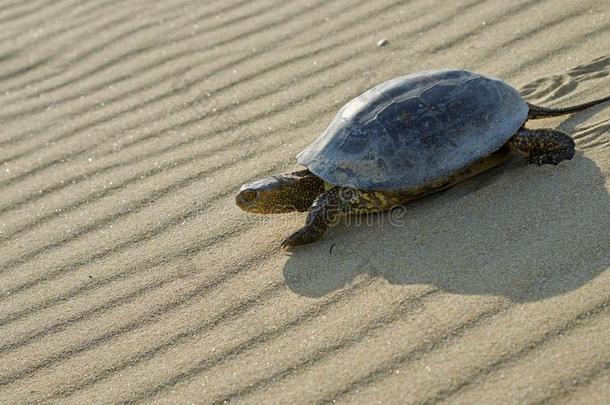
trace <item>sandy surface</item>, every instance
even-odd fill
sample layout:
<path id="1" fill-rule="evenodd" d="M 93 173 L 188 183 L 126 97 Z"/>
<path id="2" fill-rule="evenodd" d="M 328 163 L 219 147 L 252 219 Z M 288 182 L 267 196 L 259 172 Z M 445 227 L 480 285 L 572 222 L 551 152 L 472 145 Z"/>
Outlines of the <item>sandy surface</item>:
<path id="1" fill-rule="evenodd" d="M 232 202 L 239 185 L 265 175 L 295 169 L 294 155 L 321 133 L 341 104 L 380 81 L 414 71 L 448 67 L 466 68 L 502 77 L 516 86 L 529 101 L 549 106 L 565 106 L 607 95 L 610 91 L 610 13 L 607 0 L 490 1 L 388 0 L 321 1 L 65 0 L 5 0 L 0 5 L 0 398 L 3 403 L 48 402 L 81 404 L 87 402 L 201 402 L 288 403 L 294 402 L 487 403 L 609 403 L 610 391 L 610 107 L 608 103 L 575 115 L 532 122 L 531 127 L 557 127 L 574 135 L 578 150 L 575 158 L 556 167 L 531 167 L 515 161 L 452 189 L 407 206 L 401 226 L 391 226 L 382 214 L 376 224 L 333 228 L 322 241 L 287 256 L 277 248 L 283 238 L 303 223 L 303 214 L 268 217 L 247 215 Z M 384 37 L 388 46 L 375 46 Z"/>

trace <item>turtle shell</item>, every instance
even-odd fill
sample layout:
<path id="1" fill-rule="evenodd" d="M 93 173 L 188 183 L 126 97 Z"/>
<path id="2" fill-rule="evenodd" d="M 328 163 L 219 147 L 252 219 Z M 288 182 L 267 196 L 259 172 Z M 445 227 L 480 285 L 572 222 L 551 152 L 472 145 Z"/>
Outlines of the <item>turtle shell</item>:
<path id="1" fill-rule="evenodd" d="M 499 79 L 463 70 L 436 70 L 399 77 L 376 86 L 346 104 L 337 114 L 327 129 L 297 157 L 299 162 L 328 183 L 338 186 L 349 186 L 364 190 L 401 190 L 419 187 L 452 174 L 499 149 L 526 122 L 528 110 L 527 104 L 515 89 Z"/>

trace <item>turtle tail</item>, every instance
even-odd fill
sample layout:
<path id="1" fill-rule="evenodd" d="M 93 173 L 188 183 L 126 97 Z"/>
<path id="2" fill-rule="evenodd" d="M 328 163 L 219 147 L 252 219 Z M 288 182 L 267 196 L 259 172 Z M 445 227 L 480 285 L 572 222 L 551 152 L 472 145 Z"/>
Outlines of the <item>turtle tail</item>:
<path id="1" fill-rule="evenodd" d="M 549 108 L 538 106 L 528 103 L 527 104 L 529 108 L 528 119 L 534 119 L 557 116 L 577 112 L 591 107 L 602 103 L 610 100 L 610 96 L 605 97 L 582 104 L 574 106 L 562 108 Z"/>

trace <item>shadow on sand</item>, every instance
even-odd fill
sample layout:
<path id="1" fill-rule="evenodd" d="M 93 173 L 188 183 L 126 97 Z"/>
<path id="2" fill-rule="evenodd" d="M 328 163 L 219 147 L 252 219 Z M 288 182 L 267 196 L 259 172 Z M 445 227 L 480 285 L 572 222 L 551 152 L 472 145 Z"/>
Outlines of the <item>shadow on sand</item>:
<path id="1" fill-rule="evenodd" d="M 330 230 L 323 240 L 297 250 L 289 259 L 284 268 L 284 277 L 287 285 L 296 293 L 311 297 L 321 297 L 348 284 L 361 275 L 383 278 L 392 284 L 408 285 L 427 284 L 451 293 L 503 296 L 515 301 L 535 301 L 574 290 L 591 280 L 609 267 L 610 225 L 610 197 L 605 187 L 605 176 L 592 160 L 578 151 L 573 160 L 556 166 L 527 166 L 517 159 L 446 191 L 411 203 L 404 207 L 401 225 L 392 224 L 388 213 L 378 215 L 374 225 L 341 224 Z M 538 79 L 524 86 L 520 91 L 534 99 L 551 98 L 583 90 L 592 80 L 609 76 L 610 56 L 603 56 L 560 74 Z M 607 136 L 607 125 L 596 125 L 579 132 L 579 125 L 609 106 L 604 104 L 565 118 L 558 128 L 578 137 L 589 131 L 588 138 L 602 139 Z M 544 126 L 544 121 L 537 121 L 532 127 Z"/>
<path id="2" fill-rule="evenodd" d="M 608 268 L 610 261 L 608 254 L 610 215 L 610 197 L 604 186 L 604 177 L 593 161 L 579 152 L 571 162 L 564 162 L 556 167 L 516 166 L 511 163 L 455 187 L 444 193 L 417 201 L 405 206 L 403 226 L 390 225 L 388 213 L 378 215 L 380 224 L 359 226 L 340 224 L 331 230 L 322 241 L 295 251 L 284 267 L 284 278 L 289 288 L 298 294 L 311 297 L 320 297 L 343 287 L 362 274 L 383 278 L 393 285 L 429 284 L 449 292 L 461 294 L 481 294 L 503 296 L 515 301 L 531 301 L 566 293 L 586 283 Z"/>

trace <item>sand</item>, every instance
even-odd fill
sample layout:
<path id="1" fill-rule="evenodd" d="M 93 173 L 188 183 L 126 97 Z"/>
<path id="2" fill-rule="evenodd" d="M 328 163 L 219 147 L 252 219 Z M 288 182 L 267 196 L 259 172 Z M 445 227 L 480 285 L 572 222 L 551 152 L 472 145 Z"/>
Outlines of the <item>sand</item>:
<path id="1" fill-rule="evenodd" d="M 113 403 L 118 402 L 201 403 L 308 403 L 317 402 L 394 403 L 609 403 L 610 392 L 610 103 L 577 114 L 532 122 L 531 127 L 556 127 L 573 134 L 578 150 L 574 159 L 556 166 L 533 167 L 516 160 L 440 194 L 410 204 L 400 215 L 401 226 L 389 224 L 389 215 L 379 215 L 373 223 L 338 225 L 321 241 L 288 255 L 277 248 L 284 237 L 303 223 L 303 213 L 271 217 L 245 214 L 233 204 L 239 185 L 265 175 L 296 169 L 294 156 L 323 130 L 343 103 L 375 84 L 398 75 L 432 68 L 465 68 L 501 77 L 516 86 L 529 101 L 547 106 L 566 106 L 605 96 L 610 92 L 610 14 L 606 0 L 490 1 L 385 0 L 375 1 L 224 1 L 4 0 L 0 10 L 0 403 Z"/>

